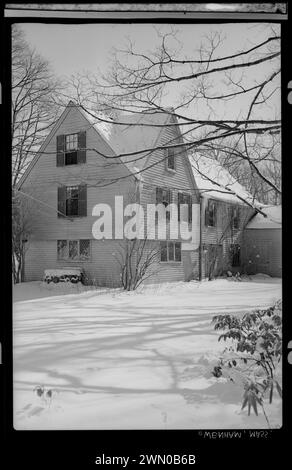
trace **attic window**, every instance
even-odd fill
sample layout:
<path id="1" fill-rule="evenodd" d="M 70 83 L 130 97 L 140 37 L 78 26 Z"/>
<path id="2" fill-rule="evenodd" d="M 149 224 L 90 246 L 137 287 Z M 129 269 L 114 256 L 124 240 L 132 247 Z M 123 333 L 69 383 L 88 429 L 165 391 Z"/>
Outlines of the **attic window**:
<path id="1" fill-rule="evenodd" d="M 76 165 L 74 164 L 86 163 L 86 134 L 85 130 L 80 132 L 71 134 L 57 136 L 57 166 Z"/>
<path id="2" fill-rule="evenodd" d="M 78 135 L 77 133 L 75 134 L 65 135 L 65 165 L 68 165 L 77 164 L 78 160 L 77 159 L 78 139 Z"/>
<path id="3" fill-rule="evenodd" d="M 77 150 L 78 146 L 78 134 L 76 133 L 74 134 L 66 135 L 65 138 L 65 151 L 68 151 Z"/>
<path id="4" fill-rule="evenodd" d="M 174 171 L 175 171 L 175 156 L 174 149 L 172 148 L 168 148 L 167 151 L 167 157 L 166 161 L 167 165 L 167 169 Z"/>

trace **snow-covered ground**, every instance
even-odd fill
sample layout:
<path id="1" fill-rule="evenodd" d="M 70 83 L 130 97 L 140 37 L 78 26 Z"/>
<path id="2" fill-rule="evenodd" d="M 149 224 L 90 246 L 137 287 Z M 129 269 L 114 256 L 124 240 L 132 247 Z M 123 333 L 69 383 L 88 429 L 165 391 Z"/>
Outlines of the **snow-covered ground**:
<path id="1" fill-rule="evenodd" d="M 258 307 L 269 306 L 281 297 L 281 280 L 258 275 L 242 282 L 220 279 L 210 282 L 175 283 L 143 287 L 137 292 L 123 292 L 118 289 L 82 290 L 68 289 L 66 296 L 57 289 L 51 289 L 39 283 L 26 283 L 15 286 L 14 293 L 16 301 L 14 305 L 14 428 L 19 429 L 189 429 L 266 428 L 267 424 L 260 410 L 258 418 L 240 410 L 242 394 L 240 387 L 212 376 L 210 371 L 224 345 L 218 342 L 218 337 L 210 322 L 215 313 L 242 313 Z M 281 426 L 281 402 L 276 398 L 271 405 L 267 405 L 267 412 L 272 426 Z M 38 385 L 54 392 L 51 398 L 38 397 L 35 389 Z"/>

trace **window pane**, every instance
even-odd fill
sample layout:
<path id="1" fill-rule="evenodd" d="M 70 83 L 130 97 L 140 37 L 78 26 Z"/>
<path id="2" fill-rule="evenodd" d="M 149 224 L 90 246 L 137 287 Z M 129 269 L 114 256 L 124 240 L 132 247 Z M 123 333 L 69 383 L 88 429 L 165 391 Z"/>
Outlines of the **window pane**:
<path id="1" fill-rule="evenodd" d="M 74 199 L 70 199 L 66 201 L 66 215 L 69 216 L 77 216 L 78 214 L 78 200 Z"/>
<path id="2" fill-rule="evenodd" d="M 168 205 L 169 201 L 168 191 L 163 189 L 162 192 L 162 203 L 166 206 Z"/>
<path id="3" fill-rule="evenodd" d="M 77 259 L 78 257 L 78 241 L 76 240 L 69 240 L 69 259 Z"/>
<path id="4" fill-rule="evenodd" d="M 175 260 L 177 261 L 181 261 L 181 244 L 180 242 L 176 242 L 175 245 Z"/>
<path id="5" fill-rule="evenodd" d="M 77 164 L 77 151 L 73 152 L 69 152 L 65 153 L 65 165 L 68 165 Z"/>
<path id="6" fill-rule="evenodd" d="M 79 190 L 78 186 L 74 187 L 67 187 L 66 209 L 66 215 L 71 216 L 77 216 L 78 214 L 78 206 Z"/>
<path id="7" fill-rule="evenodd" d="M 173 242 L 169 242 L 168 245 L 168 260 L 170 261 L 174 261 L 174 244 Z"/>
<path id="8" fill-rule="evenodd" d="M 238 208 L 234 208 L 233 211 L 233 228 L 237 229 L 239 226 L 239 210 Z"/>
<path id="9" fill-rule="evenodd" d="M 67 240 L 58 240 L 57 243 L 57 255 L 58 259 L 64 259 L 68 258 L 68 247 Z"/>
<path id="10" fill-rule="evenodd" d="M 209 201 L 208 208 L 208 225 L 211 226 L 215 226 L 216 208 L 216 206 L 214 202 L 213 201 Z"/>
<path id="11" fill-rule="evenodd" d="M 71 134 L 65 136 L 65 150 L 67 151 L 72 150 L 76 150 L 78 147 L 78 134 Z"/>
<path id="12" fill-rule="evenodd" d="M 80 259 L 84 260 L 85 259 L 89 259 L 90 255 L 90 240 L 80 240 Z"/>
<path id="13" fill-rule="evenodd" d="M 168 149 L 168 153 L 167 162 L 168 168 L 175 170 L 173 169 L 175 169 L 175 165 L 174 150 L 172 149 Z"/>
<path id="14" fill-rule="evenodd" d="M 167 246 L 166 242 L 162 242 L 160 243 L 161 257 L 161 261 L 167 261 Z"/>

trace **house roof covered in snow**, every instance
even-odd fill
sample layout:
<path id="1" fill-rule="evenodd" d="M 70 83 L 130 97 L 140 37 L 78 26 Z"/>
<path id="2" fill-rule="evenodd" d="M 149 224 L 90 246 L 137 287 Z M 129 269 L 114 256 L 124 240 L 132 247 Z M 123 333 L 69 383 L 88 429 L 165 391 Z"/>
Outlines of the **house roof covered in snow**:
<path id="1" fill-rule="evenodd" d="M 255 200 L 249 192 L 239 183 L 236 180 L 226 169 L 219 164 L 219 162 L 210 157 L 197 153 L 189 156 L 190 161 L 195 181 L 199 190 L 203 197 L 221 200 L 228 202 L 232 202 L 240 204 L 244 204 L 245 201 L 256 206 L 263 206 L 259 202 Z"/>
<path id="2" fill-rule="evenodd" d="M 248 224 L 246 228 L 249 229 L 281 229 L 282 223 L 282 205 L 276 206 L 266 206 L 261 209 L 268 217 L 264 217 L 261 213 L 256 214 Z"/>
<path id="3" fill-rule="evenodd" d="M 105 139 L 117 155 L 128 153 L 137 152 L 155 147 L 158 138 L 162 129 L 170 120 L 170 115 L 166 112 L 133 113 L 129 114 L 124 113 L 119 115 L 117 122 L 126 124 L 103 123 L 94 117 L 95 113 L 89 113 L 82 110 L 84 115 L 93 126 Z M 138 171 L 144 168 L 146 162 L 151 152 L 148 151 L 133 155 L 128 155 L 121 157 L 122 161 L 134 172 Z"/>

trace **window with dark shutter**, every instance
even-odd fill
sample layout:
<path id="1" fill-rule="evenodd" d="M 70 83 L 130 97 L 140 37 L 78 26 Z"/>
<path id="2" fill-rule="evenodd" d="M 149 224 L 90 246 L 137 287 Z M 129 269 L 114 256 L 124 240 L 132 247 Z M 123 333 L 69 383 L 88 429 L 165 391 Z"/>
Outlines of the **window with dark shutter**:
<path id="1" fill-rule="evenodd" d="M 205 225 L 211 227 L 215 227 L 216 225 L 216 217 L 217 209 L 216 202 L 211 200 L 208 200 L 208 202 L 207 206 L 205 210 Z"/>
<path id="2" fill-rule="evenodd" d="M 79 214 L 79 187 L 77 186 L 71 186 L 66 188 L 66 215 L 69 216 L 78 216 Z"/>
<path id="3" fill-rule="evenodd" d="M 173 148 L 169 148 L 166 150 L 167 156 L 166 161 L 167 169 L 174 171 L 175 171 L 175 155 L 174 150 Z"/>
<path id="4" fill-rule="evenodd" d="M 158 187 L 156 189 L 156 204 L 162 203 L 162 188 Z"/>
<path id="5" fill-rule="evenodd" d="M 78 143 L 78 134 L 74 133 L 76 134 L 71 134 L 65 135 L 65 165 L 74 165 L 78 163 L 77 157 Z"/>
<path id="6" fill-rule="evenodd" d="M 58 187 L 58 217 L 62 217 L 66 216 L 66 186 L 62 186 Z"/>
<path id="7" fill-rule="evenodd" d="M 86 184 L 76 186 L 64 186 L 58 187 L 58 217 L 67 216 L 77 217 L 78 216 L 87 216 L 87 188 Z"/>
<path id="8" fill-rule="evenodd" d="M 78 149 L 77 156 L 78 164 L 86 163 L 86 131 L 83 131 L 78 133 Z"/>
<path id="9" fill-rule="evenodd" d="M 209 213 L 208 204 L 205 209 L 205 226 L 209 226 Z"/>
<path id="10" fill-rule="evenodd" d="M 64 154 L 65 146 L 65 136 L 63 135 L 58 135 L 56 140 L 56 144 L 57 148 L 56 151 L 56 160 L 57 166 L 64 166 L 65 162 L 65 152 Z"/>
<path id="11" fill-rule="evenodd" d="M 188 214 L 187 219 L 189 223 L 192 221 L 192 196 L 186 193 L 178 193 L 178 219 L 180 222 L 181 218 L 181 209 L 180 205 L 187 205 L 188 207 Z"/>
<path id="12" fill-rule="evenodd" d="M 163 188 L 157 187 L 156 190 L 156 204 L 163 204 L 166 209 L 170 203 L 171 205 L 173 195 L 171 190 Z M 166 211 L 166 220 L 170 220 L 170 212 L 168 211 Z M 157 211 L 155 215 L 156 219 L 156 223 L 158 219 L 158 214 Z"/>
<path id="13" fill-rule="evenodd" d="M 82 131 L 82 132 L 64 135 L 57 135 L 57 166 L 72 165 L 80 164 L 86 162 L 86 131 Z"/>
<path id="14" fill-rule="evenodd" d="M 84 184 L 79 186 L 79 192 L 78 211 L 78 215 L 81 216 L 87 216 L 87 188 L 86 184 Z"/>

